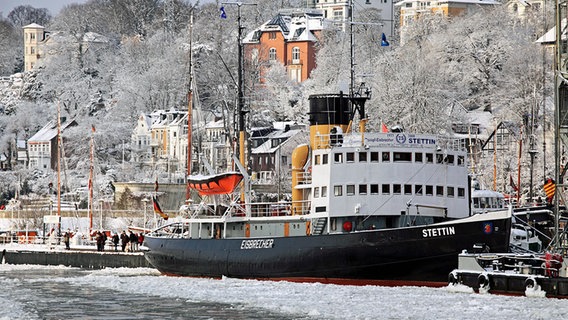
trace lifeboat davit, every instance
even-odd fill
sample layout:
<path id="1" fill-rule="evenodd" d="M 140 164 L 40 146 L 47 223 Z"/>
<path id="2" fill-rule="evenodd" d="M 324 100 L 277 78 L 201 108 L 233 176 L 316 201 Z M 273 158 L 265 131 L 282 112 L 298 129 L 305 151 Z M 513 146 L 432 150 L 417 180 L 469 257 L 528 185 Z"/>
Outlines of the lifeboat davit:
<path id="1" fill-rule="evenodd" d="M 198 191 L 201 196 L 208 195 L 228 194 L 233 192 L 237 185 L 242 181 L 243 177 L 242 173 L 236 172 L 229 172 L 213 175 L 192 175 L 188 176 L 188 183 L 189 187 Z"/>

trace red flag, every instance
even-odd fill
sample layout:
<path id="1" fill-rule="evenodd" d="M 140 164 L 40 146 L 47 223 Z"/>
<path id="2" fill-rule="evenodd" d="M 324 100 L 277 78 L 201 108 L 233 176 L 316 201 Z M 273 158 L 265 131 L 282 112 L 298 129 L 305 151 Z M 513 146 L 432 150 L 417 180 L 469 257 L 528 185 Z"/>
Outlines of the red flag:
<path id="1" fill-rule="evenodd" d="M 96 131 L 96 129 L 94 125 L 92 125 L 92 132 L 95 133 Z"/>
<path id="2" fill-rule="evenodd" d="M 159 179 L 156 179 L 155 184 L 155 192 L 158 192 L 159 187 L 158 180 Z"/>
<path id="3" fill-rule="evenodd" d="M 384 133 L 388 133 L 389 131 L 387 126 L 383 123 L 381 123 L 381 132 Z"/>
<path id="4" fill-rule="evenodd" d="M 163 212 L 159 205 L 156 197 L 152 197 L 153 203 L 154 212 L 160 215 L 164 220 L 168 220 L 169 216 Z"/>

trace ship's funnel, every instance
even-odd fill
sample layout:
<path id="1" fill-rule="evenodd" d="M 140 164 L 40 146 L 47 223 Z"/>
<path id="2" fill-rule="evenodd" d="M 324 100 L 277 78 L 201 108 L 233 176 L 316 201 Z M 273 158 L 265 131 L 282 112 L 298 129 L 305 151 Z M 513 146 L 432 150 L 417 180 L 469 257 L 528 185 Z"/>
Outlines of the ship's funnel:
<path id="1" fill-rule="evenodd" d="M 351 119 L 352 109 L 348 96 L 341 93 L 338 94 L 311 95 L 309 98 L 310 112 L 309 110 L 310 132 L 310 142 L 312 150 L 318 149 L 327 148 L 334 143 L 340 143 L 342 139 L 342 133 L 347 131 Z"/>

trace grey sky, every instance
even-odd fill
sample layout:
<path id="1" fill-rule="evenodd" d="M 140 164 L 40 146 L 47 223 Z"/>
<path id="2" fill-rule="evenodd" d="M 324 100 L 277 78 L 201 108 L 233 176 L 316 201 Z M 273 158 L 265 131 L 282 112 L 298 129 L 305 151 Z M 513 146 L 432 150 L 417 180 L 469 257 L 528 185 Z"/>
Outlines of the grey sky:
<path id="1" fill-rule="evenodd" d="M 4 18 L 9 14 L 11 10 L 20 5 L 30 5 L 36 8 L 47 8 L 52 16 L 57 15 L 62 8 L 66 5 L 74 3 L 84 3 L 88 0 L 0 0 L 0 12 Z"/>

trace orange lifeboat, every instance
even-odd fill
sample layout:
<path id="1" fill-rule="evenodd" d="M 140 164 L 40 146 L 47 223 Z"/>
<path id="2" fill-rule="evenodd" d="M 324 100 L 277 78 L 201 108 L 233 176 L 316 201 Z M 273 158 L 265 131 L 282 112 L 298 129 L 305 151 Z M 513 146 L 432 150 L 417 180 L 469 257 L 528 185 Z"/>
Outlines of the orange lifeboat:
<path id="1" fill-rule="evenodd" d="M 241 181 L 243 178 L 243 174 L 236 172 L 228 172 L 219 174 L 206 176 L 202 175 L 192 175 L 188 176 L 188 183 L 189 187 L 198 191 L 201 196 L 208 195 L 228 194 L 233 192 L 236 187 Z"/>

